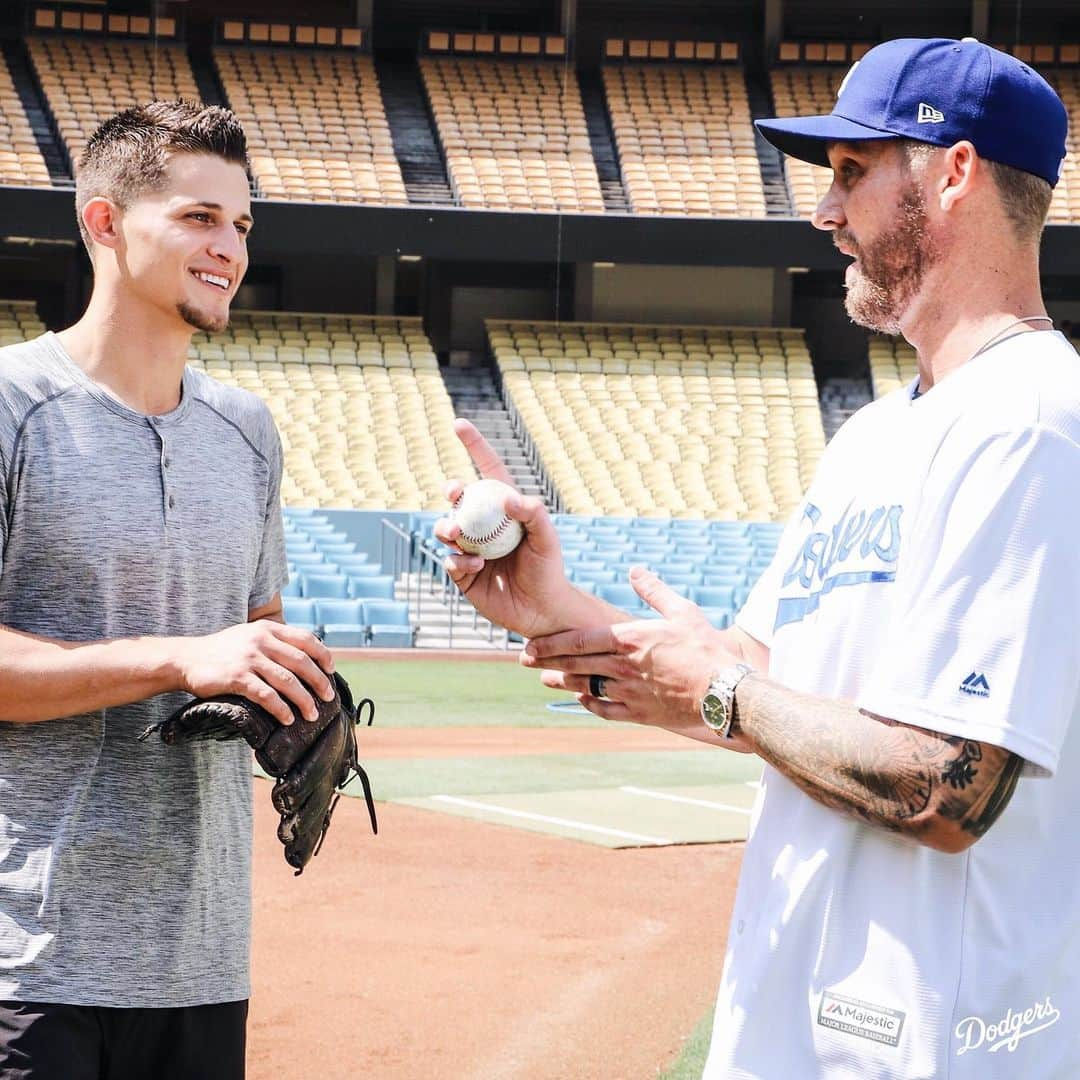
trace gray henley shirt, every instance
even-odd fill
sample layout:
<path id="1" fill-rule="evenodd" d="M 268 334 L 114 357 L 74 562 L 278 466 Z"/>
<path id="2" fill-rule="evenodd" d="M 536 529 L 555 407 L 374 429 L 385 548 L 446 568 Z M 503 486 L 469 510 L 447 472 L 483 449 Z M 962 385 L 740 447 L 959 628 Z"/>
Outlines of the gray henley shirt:
<path id="1" fill-rule="evenodd" d="M 205 635 L 248 620 L 248 611 L 269 602 L 287 579 L 280 508 L 281 446 L 271 415 L 259 398 L 186 368 L 179 407 L 164 416 L 148 417 L 129 409 L 88 378 L 51 334 L 0 350 L 0 625 L 69 641 L 153 635 Z M 249 997 L 250 879 L 252 816 L 252 759 L 245 743 L 217 743 L 167 748 L 158 738 L 139 744 L 135 736 L 186 700 L 182 694 L 167 694 L 125 706 L 34 724 L 0 723 L 0 999 L 121 1007 L 181 1007 Z"/>

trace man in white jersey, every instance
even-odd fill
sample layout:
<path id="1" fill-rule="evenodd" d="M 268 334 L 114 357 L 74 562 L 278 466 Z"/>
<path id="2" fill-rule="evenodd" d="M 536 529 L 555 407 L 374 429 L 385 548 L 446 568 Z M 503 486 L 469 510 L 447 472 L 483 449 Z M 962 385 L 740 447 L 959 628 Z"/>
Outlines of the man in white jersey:
<path id="1" fill-rule="evenodd" d="M 562 575 L 554 529 L 535 500 L 511 498 L 507 509 L 527 526 L 527 541 L 508 559 L 491 564 L 460 554 L 450 560 L 452 577 L 481 610 L 532 638 L 523 659 L 602 717 L 657 725 L 731 750 L 756 752 L 767 762 L 744 856 L 706 1077 L 1002 1080 L 1080 1077 L 1080 921 L 1076 917 L 1080 852 L 1069 831 L 1080 817 L 1080 563 L 1072 506 L 1080 462 L 1080 362 L 1045 314 L 1038 277 L 1038 242 L 1065 149 L 1066 115 L 1054 91 L 1028 66 L 977 41 L 890 41 L 870 51 L 845 80 L 832 115 L 759 122 L 764 135 L 786 152 L 833 168 L 833 183 L 813 218 L 855 262 L 846 271 L 848 313 L 861 325 L 905 336 L 919 351 L 919 379 L 858 412 L 834 439 L 770 566 L 729 631 L 714 631 L 695 607 L 641 569 L 630 580 L 664 620 L 634 622 L 573 590 Z M 504 476 L 497 459 L 472 428 L 459 421 L 461 435 L 486 475 Z M 701 894 L 675 902 L 710 905 L 705 882 Z"/>
<path id="2" fill-rule="evenodd" d="M 247 239 L 252 223 L 243 130 L 229 111 L 185 102 L 156 102 L 111 116 L 92 136 L 79 164 L 75 209 L 94 267 L 94 290 L 83 318 L 63 331 L 0 350 L 0 923 L 0 1080 L 237 1080 L 244 1075 L 251 902 L 252 760 L 246 742 L 172 746 L 135 737 L 193 695 L 235 693 L 257 700 L 284 723 L 292 723 L 291 703 L 313 719 L 316 693 L 332 698 L 330 653 L 312 634 L 283 625 L 280 588 L 287 579 L 280 505 L 281 447 L 270 412 L 257 397 L 185 366 L 193 333 L 222 331 L 248 264 Z"/>

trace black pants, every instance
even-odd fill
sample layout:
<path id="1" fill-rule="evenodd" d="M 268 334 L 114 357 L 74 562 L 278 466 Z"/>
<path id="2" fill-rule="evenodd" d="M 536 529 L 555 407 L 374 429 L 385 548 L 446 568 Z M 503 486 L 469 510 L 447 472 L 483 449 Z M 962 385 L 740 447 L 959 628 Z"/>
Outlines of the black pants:
<path id="1" fill-rule="evenodd" d="M 180 1008 L 114 1008 L 18 1002 L 0 1002 L 0 1080 L 243 1080 L 248 1001 Z"/>

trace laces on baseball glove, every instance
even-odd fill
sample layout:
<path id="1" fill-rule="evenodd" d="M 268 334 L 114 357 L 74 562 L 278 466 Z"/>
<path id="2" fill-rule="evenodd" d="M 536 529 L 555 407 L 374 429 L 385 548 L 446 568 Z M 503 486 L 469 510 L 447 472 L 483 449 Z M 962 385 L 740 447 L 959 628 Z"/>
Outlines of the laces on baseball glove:
<path id="1" fill-rule="evenodd" d="M 377 834 L 377 820 L 369 778 L 359 762 L 355 729 L 366 708 L 368 727 L 374 720 L 375 706 L 371 698 L 364 698 L 355 707 L 348 683 L 337 673 L 333 674 L 334 697 L 329 703 L 315 696 L 319 716 L 308 722 L 293 705 L 294 723 L 284 726 L 259 705 L 235 694 L 190 701 L 162 723 L 147 728 L 138 738 L 143 742 L 156 731 L 168 745 L 212 739 L 226 741 L 242 737 L 251 745 L 261 769 L 277 780 L 271 792 L 272 804 L 280 816 L 277 835 L 284 847 L 285 860 L 299 874 L 321 847 L 342 790 L 357 777 L 361 782 L 373 832 Z"/>

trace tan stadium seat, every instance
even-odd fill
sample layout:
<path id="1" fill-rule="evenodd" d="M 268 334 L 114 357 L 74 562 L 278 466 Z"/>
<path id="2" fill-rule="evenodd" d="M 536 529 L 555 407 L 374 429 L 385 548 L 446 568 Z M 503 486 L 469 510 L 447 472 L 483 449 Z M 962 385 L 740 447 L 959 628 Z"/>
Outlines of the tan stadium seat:
<path id="1" fill-rule="evenodd" d="M 285 504 L 397 509 L 441 509 L 445 504 L 443 488 L 447 478 L 475 475 L 468 456 L 452 432 L 453 410 L 433 352 L 419 319 L 236 311 L 226 332 L 211 336 L 200 333 L 193 336 L 194 363 L 219 380 L 248 388 L 265 400 L 279 426 L 285 458 L 282 495 Z"/>
<path id="2" fill-rule="evenodd" d="M 647 514 L 651 516 L 783 518 L 798 504 L 825 445 L 811 363 L 801 331 L 784 330 L 529 323 L 488 320 L 488 338 L 510 400 L 521 417 L 568 513 Z"/>
<path id="3" fill-rule="evenodd" d="M 62 138 L 75 167 L 91 133 L 103 119 L 122 109 L 157 98 L 183 98 L 197 101 L 200 96 L 184 46 L 176 43 L 159 43 L 123 38 L 103 38 L 55 36 L 41 37 L 30 36 L 27 42 L 34 69 L 45 91 Z"/>
<path id="4" fill-rule="evenodd" d="M 218 46 L 213 55 L 225 90 L 247 133 L 253 174 L 264 196 L 314 201 L 402 205 L 408 203 L 371 57 L 346 50 L 311 51 L 286 48 L 250 49 Z"/>
<path id="5" fill-rule="evenodd" d="M 450 182 L 460 203 L 466 207 L 551 211 L 601 211 L 603 203 L 576 77 L 553 61 L 492 61 L 467 58 L 423 57 L 420 68 L 446 159 Z"/>

